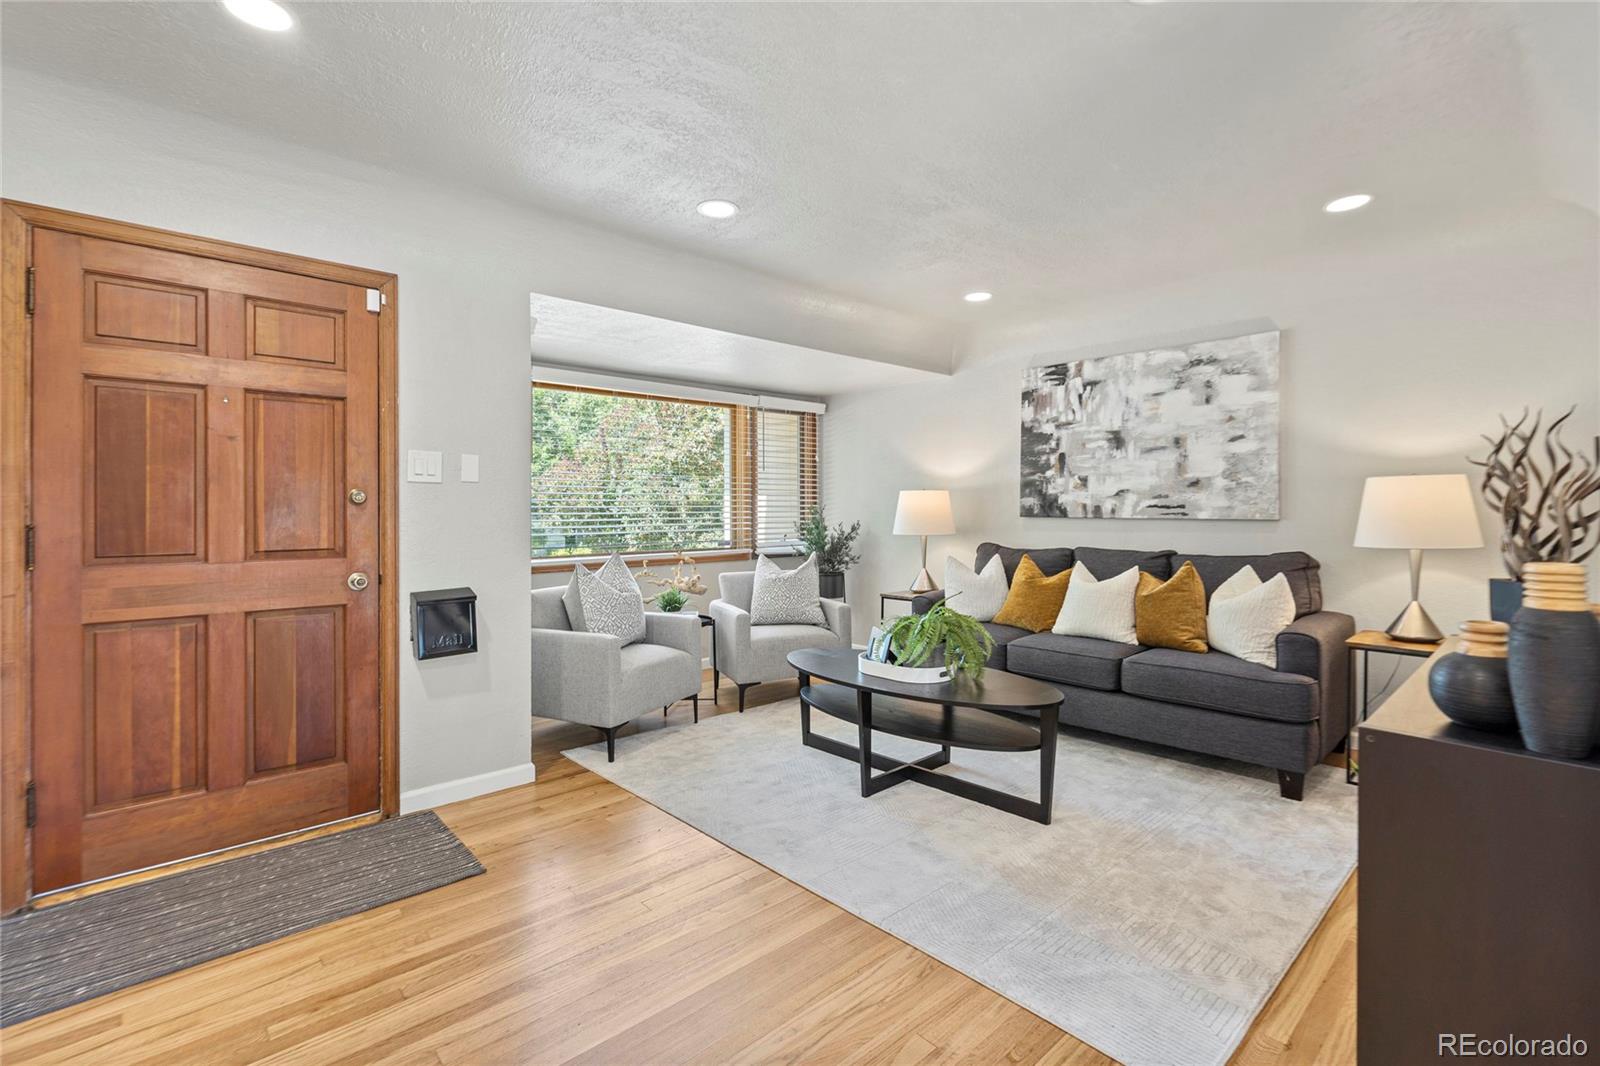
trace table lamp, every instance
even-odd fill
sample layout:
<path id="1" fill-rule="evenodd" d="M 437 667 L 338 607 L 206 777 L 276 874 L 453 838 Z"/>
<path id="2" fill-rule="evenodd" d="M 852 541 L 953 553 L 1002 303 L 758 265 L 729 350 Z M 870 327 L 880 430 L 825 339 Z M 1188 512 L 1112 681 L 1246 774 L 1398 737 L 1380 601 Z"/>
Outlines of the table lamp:
<path id="1" fill-rule="evenodd" d="M 938 588 L 927 569 L 927 538 L 932 535 L 949 535 L 955 532 L 949 494 L 947 490 L 902 490 L 899 494 L 893 529 L 895 535 L 921 535 L 921 570 L 910 587 L 911 592 L 925 592 Z"/>
<path id="2" fill-rule="evenodd" d="M 1411 600 L 1385 632 L 1396 640 L 1435 644 L 1444 636 L 1418 601 L 1423 550 L 1437 548 L 1477 548 L 1483 544 L 1478 518 L 1468 479 L 1461 474 L 1370 477 L 1366 479 L 1354 541 L 1356 547 L 1408 550 L 1410 555 Z"/>

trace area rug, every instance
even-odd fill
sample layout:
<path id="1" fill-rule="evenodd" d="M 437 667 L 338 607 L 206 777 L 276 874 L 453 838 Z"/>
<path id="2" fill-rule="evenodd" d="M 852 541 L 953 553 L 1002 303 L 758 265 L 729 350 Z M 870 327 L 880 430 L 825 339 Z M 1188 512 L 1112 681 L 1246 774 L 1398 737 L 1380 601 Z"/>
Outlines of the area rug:
<path id="1" fill-rule="evenodd" d="M 18 915 L 0 922 L 0 1025 L 8 1025 L 482 873 L 483 866 L 431 810 L 282 847 Z"/>
<path id="2" fill-rule="evenodd" d="M 1356 865 L 1356 791 L 1330 766 L 1308 774 L 1303 803 L 1280 799 L 1272 771 L 1078 731 L 1064 733 L 1059 743 L 1052 825 L 1045 826 L 910 782 L 862 800 L 855 763 L 800 745 L 797 701 L 618 738 L 616 762 L 607 763 L 603 744 L 567 751 L 566 756 L 762 864 L 951 966 L 1125 1064 L 1224 1064 Z M 1033 797 L 1037 790 L 1038 754 L 956 751 L 946 772 Z M 874 749 L 908 760 L 934 750 L 925 744 L 878 735 Z M 814 730 L 854 744 L 856 727 L 813 712 Z"/>

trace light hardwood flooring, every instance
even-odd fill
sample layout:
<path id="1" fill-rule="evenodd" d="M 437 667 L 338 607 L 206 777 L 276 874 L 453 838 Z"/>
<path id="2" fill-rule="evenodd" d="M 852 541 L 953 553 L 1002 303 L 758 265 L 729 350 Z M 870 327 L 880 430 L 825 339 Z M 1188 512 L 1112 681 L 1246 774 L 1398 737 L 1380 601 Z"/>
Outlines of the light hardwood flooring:
<path id="1" fill-rule="evenodd" d="M 536 783 L 439 809 L 439 813 L 488 868 L 487 874 L 0 1031 L 0 1057 L 8 1064 L 51 1062 L 134 1064 L 226 1063 L 629 1064 L 768 1062 L 1093 1064 L 1111 1060 L 1037 1016 L 559 756 L 562 748 L 595 741 L 596 731 L 560 723 L 535 721 Z M 1342 1064 L 1355 1062 L 1355 877 L 1351 878 L 1233 1059 L 1238 1064 Z M 751 706 L 794 694 L 789 682 L 751 690 Z M 733 690 L 725 686 L 718 708 L 702 700 L 702 713 L 734 713 Z M 640 729 L 661 728 L 660 715 L 646 715 Z M 674 722 L 690 716 L 687 703 L 672 708 Z"/>

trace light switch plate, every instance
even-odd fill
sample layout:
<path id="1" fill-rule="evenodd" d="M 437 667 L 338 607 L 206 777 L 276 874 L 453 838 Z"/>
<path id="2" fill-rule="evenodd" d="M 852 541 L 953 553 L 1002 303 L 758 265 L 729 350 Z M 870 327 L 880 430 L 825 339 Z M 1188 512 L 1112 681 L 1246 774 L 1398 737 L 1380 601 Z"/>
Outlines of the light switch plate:
<path id="1" fill-rule="evenodd" d="M 430 483 L 442 483 L 442 452 L 430 451 L 410 450 L 408 454 L 407 479 L 409 482 Z"/>
<path id="2" fill-rule="evenodd" d="M 465 483 L 475 483 L 479 481 L 479 458 L 478 454 L 464 453 L 460 457 L 460 480 Z"/>

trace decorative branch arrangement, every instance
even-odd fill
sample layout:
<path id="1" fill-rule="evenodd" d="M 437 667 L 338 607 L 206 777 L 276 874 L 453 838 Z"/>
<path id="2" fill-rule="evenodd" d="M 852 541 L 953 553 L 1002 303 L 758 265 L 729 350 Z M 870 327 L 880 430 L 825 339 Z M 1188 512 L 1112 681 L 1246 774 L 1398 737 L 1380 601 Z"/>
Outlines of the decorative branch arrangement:
<path id="1" fill-rule="evenodd" d="M 1501 416 L 1502 432 L 1498 438 L 1483 435 L 1490 448 L 1485 458 L 1468 460 L 1483 469 L 1481 494 L 1501 520 L 1500 547 L 1505 564 L 1512 577 L 1520 579 L 1525 563 L 1540 561 L 1583 562 L 1600 546 L 1600 435 L 1595 438 L 1593 458 L 1571 451 L 1560 438 L 1562 426 L 1576 410 L 1575 406 L 1545 428 L 1542 448 L 1547 466 L 1542 466 L 1534 453 L 1543 415 L 1541 410 L 1533 415 L 1532 425 L 1524 429 L 1530 415 L 1526 409 L 1514 425 Z"/>
<path id="2" fill-rule="evenodd" d="M 707 589 L 693 560 L 687 553 L 680 553 L 670 577 L 664 578 L 658 577 L 646 566 L 641 569 L 639 577 L 656 586 L 668 590 L 674 590 L 687 596 L 704 594 Z M 683 572 L 686 566 L 690 569 L 687 575 Z"/>

